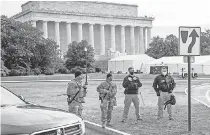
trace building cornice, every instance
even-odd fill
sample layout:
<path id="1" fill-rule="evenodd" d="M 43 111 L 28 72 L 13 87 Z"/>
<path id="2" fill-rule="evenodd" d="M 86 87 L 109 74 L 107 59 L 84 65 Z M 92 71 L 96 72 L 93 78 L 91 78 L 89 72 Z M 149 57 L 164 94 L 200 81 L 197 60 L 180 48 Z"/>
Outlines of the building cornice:
<path id="1" fill-rule="evenodd" d="M 138 7 L 138 5 L 136 4 L 128 4 L 116 3 L 106 2 L 92 1 L 68 1 L 71 2 L 76 2 L 87 3 L 91 3 L 104 4 L 114 5 L 118 5 L 127 6 Z M 32 2 L 34 1 L 29 1 L 21 5 L 21 7 L 31 2 Z M 67 0 L 66 2 L 68 2 Z"/>
<path id="2" fill-rule="evenodd" d="M 73 2 L 79 2 L 88 3 L 92 3 L 105 4 L 114 5 L 118 5 L 129 6 L 138 7 L 138 5 L 136 4 L 130 4 L 116 3 L 106 2 L 92 1 L 70 1 Z"/>
<path id="3" fill-rule="evenodd" d="M 27 10 L 23 12 L 21 12 L 11 17 L 12 18 L 14 19 L 19 18 L 19 17 L 24 15 L 30 12 L 42 13 L 55 14 L 71 15 L 84 16 L 95 17 L 110 18 L 124 19 L 139 20 L 153 21 L 155 19 L 152 17 L 139 17 L 123 16 L 112 16 L 104 14 L 104 15 L 88 14 L 77 12 L 67 12 L 63 11 L 47 10 L 35 10 L 29 9 L 31 10 Z"/>

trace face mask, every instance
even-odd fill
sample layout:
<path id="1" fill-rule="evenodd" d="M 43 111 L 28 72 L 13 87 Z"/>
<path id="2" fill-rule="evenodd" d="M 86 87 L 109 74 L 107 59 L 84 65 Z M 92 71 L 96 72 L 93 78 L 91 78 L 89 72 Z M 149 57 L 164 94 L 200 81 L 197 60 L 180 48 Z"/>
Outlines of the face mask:
<path id="1" fill-rule="evenodd" d="M 130 72 L 131 75 L 135 74 L 133 73 L 135 72 Z"/>
<path id="2" fill-rule="evenodd" d="M 161 73 L 165 76 L 167 73 L 168 72 L 163 72 Z"/>

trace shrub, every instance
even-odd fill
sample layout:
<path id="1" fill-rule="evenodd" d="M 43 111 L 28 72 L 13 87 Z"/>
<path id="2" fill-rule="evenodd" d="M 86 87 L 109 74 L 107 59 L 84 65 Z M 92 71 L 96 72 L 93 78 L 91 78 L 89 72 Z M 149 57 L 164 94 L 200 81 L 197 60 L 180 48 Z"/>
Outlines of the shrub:
<path id="1" fill-rule="evenodd" d="M 5 76 L 9 75 L 10 71 L 7 67 L 4 66 L 3 61 L 1 64 L 1 76 Z"/>
<path id="2" fill-rule="evenodd" d="M 96 73 L 95 68 L 88 68 L 87 72 L 90 73 L 95 73 L 95 71 Z"/>
<path id="3" fill-rule="evenodd" d="M 95 72 L 101 72 L 101 68 L 96 67 L 95 70 Z"/>
<path id="4" fill-rule="evenodd" d="M 48 68 L 44 70 L 44 74 L 47 75 L 53 75 L 54 73 L 54 69 L 52 68 Z"/>
<path id="5" fill-rule="evenodd" d="M 31 73 L 33 75 L 37 75 L 41 74 L 41 69 L 40 68 L 36 68 L 32 70 Z"/>
<path id="6" fill-rule="evenodd" d="M 16 69 L 12 69 L 9 74 L 9 76 L 20 76 L 20 71 Z"/>
<path id="7" fill-rule="evenodd" d="M 75 67 L 71 69 L 71 73 L 74 73 L 79 70 L 80 71 L 83 73 L 86 73 L 86 68 L 76 67 Z"/>
<path id="8" fill-rule="evenodd" d="M 16 67 L 10 71 L 9 75 L 12 76 L 22 76 L 29 75 L 30 72 L 26 70 L 26 68 L 19 66 Z"/>
<path id="9" fill-rule="evenodd" d="M 65 74 L 69 74 L 70 72 L 67 68 L 63 67 L 58 69 L 58 73 Z"/>

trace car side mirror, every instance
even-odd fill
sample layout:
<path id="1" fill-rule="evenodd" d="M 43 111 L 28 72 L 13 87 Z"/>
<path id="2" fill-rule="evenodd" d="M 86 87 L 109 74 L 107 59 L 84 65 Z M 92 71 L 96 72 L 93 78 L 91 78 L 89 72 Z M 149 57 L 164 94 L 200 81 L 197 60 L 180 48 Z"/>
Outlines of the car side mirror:
<path id="1" fill-rule="evenodd" d="M 24 101 L 25 101 L 25 98 L 21 95 L 17 96 Z"/>

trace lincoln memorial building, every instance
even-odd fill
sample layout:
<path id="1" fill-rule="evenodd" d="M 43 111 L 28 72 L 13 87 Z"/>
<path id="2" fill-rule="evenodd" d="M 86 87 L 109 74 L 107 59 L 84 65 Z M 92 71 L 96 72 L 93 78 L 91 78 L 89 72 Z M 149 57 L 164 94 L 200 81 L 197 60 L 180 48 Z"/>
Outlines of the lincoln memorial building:
<path id="1" fill-rule="evenodd" d="M 76 1 L 31 1 L 22 5 L 22 12 L 21 12 L 11 17 L 17 21 L 24 22 L 31 22 L 33 26 L 39 28 L 43 33 L 43 37 L 52 39 L 58 43 L 62 56 L 66 53 L 69 44 L 73 41 L 79 42 L 82 40 L 86 39 L 90 45 L 94 48 L 95 52 L 95 59 L 98 61 L 102 61 L 111 59 L 111 58 L 123 55 L 127 55 L 144 54 L 151 39 L 151 35 L 152 21 L 155 19 L 151 17 L 138 17 L 138 6 L 134 5 L 111 3 L 104 2 Z"/>

